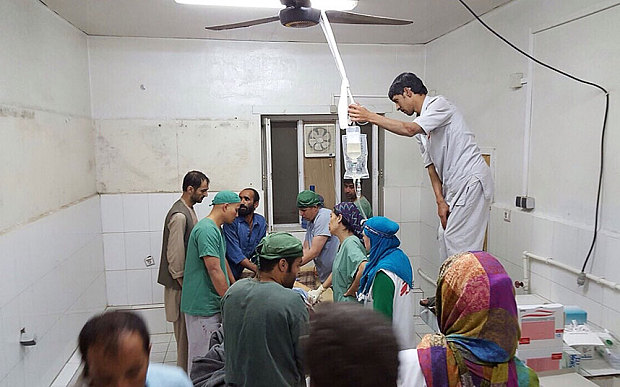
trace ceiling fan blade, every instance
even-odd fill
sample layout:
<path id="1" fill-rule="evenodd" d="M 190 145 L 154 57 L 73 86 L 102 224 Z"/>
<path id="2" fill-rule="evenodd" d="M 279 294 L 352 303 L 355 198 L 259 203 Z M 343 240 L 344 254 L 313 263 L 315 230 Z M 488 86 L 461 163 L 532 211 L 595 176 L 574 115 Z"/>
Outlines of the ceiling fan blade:
<path id="1" fill-rule="evenodd" d="M 368 15 L 344 11 L 338 11 L 328 10 L 326 13 L 330 23 L 351 24 L 360 24 L 383 25 L 406 25 L 414 23 L 411 20 L 397 19 L 392 18 Z"/>
<path id="2" fill-rule="evenodd" d="M 279 15 L 270 17 L 242 22 L 237 23 L 205 27 L 205 29 L 210 30 L 217 31 L 235 29 L 247 27 L 273 22 L 279 20 Z"/>

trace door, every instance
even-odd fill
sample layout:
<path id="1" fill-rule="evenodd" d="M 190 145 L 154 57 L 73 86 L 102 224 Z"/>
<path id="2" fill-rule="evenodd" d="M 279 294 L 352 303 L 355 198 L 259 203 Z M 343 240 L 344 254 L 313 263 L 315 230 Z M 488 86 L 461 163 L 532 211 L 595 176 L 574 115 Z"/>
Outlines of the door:
<path id="1" fill-rule="evenodd" d="M 336 204 L 335 182 L 335 157 L 330 157 L 314 158 L 304 157 L 304 185 L 305 189 L 310 189 L 311 185 L 315 187 L 315 191 L 324 198 L 324 207 L 332 209 Z"/>

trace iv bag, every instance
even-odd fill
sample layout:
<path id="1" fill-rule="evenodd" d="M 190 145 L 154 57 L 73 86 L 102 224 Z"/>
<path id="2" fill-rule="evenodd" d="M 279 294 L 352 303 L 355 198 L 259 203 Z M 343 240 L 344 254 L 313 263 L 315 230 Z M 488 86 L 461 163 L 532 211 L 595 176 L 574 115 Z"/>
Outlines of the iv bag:
<path id="1" fill-rule="evenodd" d="M 349 126 L 347 129 L 347 134 L 342 136 L 343 153 L 345 158 L 345 170 L 344 179 L 354 179 L 369 178 L 367 163 L 368 156 L 367 139 L 365 134 L 361 134 L 359 126 Z"/>

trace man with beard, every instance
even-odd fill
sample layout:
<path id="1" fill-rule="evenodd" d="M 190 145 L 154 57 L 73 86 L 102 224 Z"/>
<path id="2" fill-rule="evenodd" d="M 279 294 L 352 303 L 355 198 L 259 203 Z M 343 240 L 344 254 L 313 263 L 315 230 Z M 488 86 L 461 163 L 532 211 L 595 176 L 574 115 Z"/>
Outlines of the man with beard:
<path id="1" fill-rule="evenodd" d="M 223 226 L 224 233 L 226 240 L 226 257 L 228 261 L 233 275 L 236 280 L 240 278 L 244 268 L 248 269 L 257 274 L 257 268 L 256 263 L 251 261 L 253 255 L 257 245 L 266 234 L 266 222 L 264 216 L 254 213 L 259 204 L 259 194 L 254 188 L 246 188 L 239 193 L 241 204 L 238 211 L 238 215 L 234 222 Z"/>
<path id="2" fill-rule="evenodd" d="M 225 380 L 227 386 L 264 386 L 275 387 L 306 386 L 305 381 L 300 336 L 307 334 L 309 313 L 300 294 L 292 290 L 302 260 L 303 250 L 301 242 L 289 233 L 275 232 L 264 238 L 257 247 L 259 266 L 258 279 L 248 278 L 240 280 L 231 286 L 222 299 L 222 320 L 224 333 L 225 363 Z"/>
<path id="3" fill-rule="evenodd" d="M 167 321 L 172 322 L 177 346 L 177 365 L 187 371 L 187 361 L 188 345 L 184 314 L 180 312 L 181 295 L 187 246 L 190 234 L 197 221 L 197 217 L 193 208 L 194 204 L 199 203 L 208 195 L 209 179 L 204 173 L 197 171 L 190 171 L 185 176 L 183 182 L 183 192 L 181 198 L 175 202 L 165 218 L 161 257 L 158 279 L 158 283 L 164 285 L 164 302 Z"/>

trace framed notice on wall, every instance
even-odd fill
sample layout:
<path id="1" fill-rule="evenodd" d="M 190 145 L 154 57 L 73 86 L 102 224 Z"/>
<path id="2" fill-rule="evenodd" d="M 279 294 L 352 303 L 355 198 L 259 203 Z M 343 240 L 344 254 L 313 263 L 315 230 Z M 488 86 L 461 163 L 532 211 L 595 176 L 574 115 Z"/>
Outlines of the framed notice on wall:
<path id="1" fill-rule="evenodd" d="M 335 157 L 336 128 L 336 124 L 304 124 L 304 151 L 305 157 Z"/>

